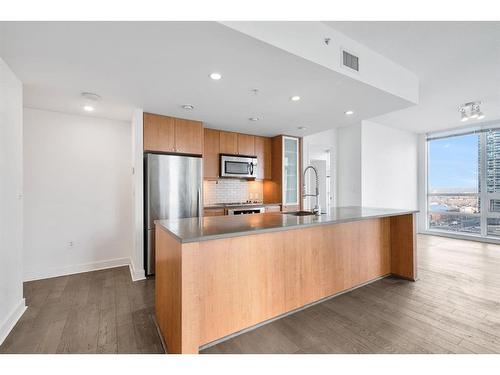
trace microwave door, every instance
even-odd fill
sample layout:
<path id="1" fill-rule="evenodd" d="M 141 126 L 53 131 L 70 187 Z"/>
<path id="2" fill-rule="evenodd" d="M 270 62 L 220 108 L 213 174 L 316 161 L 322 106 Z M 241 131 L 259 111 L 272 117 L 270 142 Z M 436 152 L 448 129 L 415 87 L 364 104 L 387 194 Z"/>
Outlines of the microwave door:
<path id="1" fill-rule="evenodd" d="M 248 175 L 249 171 L 248 163 L 244 162 L 230 161 L 226 161 L 225 164 L 225 170 L 227 174 L 232 175 L 239 175 L 244 176 Z"/>

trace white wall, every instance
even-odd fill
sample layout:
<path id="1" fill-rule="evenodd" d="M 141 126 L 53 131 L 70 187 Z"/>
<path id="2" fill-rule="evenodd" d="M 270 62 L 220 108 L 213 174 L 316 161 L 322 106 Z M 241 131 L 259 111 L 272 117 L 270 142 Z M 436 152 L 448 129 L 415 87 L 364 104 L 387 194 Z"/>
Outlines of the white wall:
<path id="1" fill-rule="evenodd" d="M 25 108 L 24 113 L 24 181 L 25 187 L 24 218 L 24 280 L 37 279 L 96 269 L 129 264 L 133 245 L 132 189 L 131 178 L 131 123 Z"/>
<path id="2" fill-rule="evenodd" d="M 132 165 L 134 173 L 132 177 L 133 201 L 133 219 L 134 223 L 133 238 L 133 247 L 131 250 L 131 270 L 133 280 L 145 279 L 144 262 L 144 205 L 143 154 L 143 109 L 136 109 L 133 113 L 131 123 L 131 131 L 132 135 L 131 146 L 131 155 Z"/>
<path id="3" fill-rule="evenodd" d="M 418 152 L 419 136 L 414 133 L 393 128 L 370 121 L 362 121 L 361 124 L 338 129 L 338 202 L 338 206 L 361 205 L 367 207 L 374 207 L 408 209 L 418 209 Z"/>
<path id="4" fill-rule="evenodd" d="M 336 195 L 337 187 L 337 159 L 338 155 L 337 148 L 337 129 L 334 128 L 329 130 L 310 135 L 303 137 L 302 148 L 302 153 L 303 157 L 302 164 L 302 171 L 310 164 L 315 154 L 319 151 L 330 150 L 330 190 L 332 193 L 332 200 L 329 205 L 333 206 L 338 205 L 337 193 Z M 304 206 L 306 209 L 314 206 L 313 199 L 308 199 L 304 200 Z"/>
<path id="5" fill-rule="evenodd" d="M 338 160 L 337 171 L 338 179 L 337 184 L 338 206 L 359 206 L 362 204 L 361 189 L 361 124 L 356 124 L 351 126 L 338 128 Z"/>
<path id="6" fill-rule="evenodd" d="M 22 139 L 22 84 L 1 58 L 0 61 L 0 345 L 26 309 L 23 295 L 22 272 L 22 252 L 23 212 L 22 191 L 23 187 L 22 164 L 22 152 L 23 148 Z"/>
<path id="7" fill-rule="evenodd" d="M 417 171 L 418 159 L 418 135 L 414 133 L 397 129 L 368 121 L 362 121 L 362 142 L 362 206 L 375 207 L 417 209 L 418 175 Z"/>

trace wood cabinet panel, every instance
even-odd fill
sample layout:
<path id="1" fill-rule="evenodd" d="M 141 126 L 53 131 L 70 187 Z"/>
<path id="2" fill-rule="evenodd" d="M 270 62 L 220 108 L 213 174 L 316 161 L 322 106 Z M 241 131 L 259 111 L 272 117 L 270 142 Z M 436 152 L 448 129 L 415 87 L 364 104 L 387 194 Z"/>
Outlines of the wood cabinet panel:
<path id="1" fill-rule="evenodd" d="M 144 129 L 143 136 L 143 146 L 145 151 L 172 152 L 201 155 L 203 150 L 203 126 L 201 122 L 182 119 L 148 113 L 144 113 L 143 120 L 143 125 Z"/>
<path id="2" fill-rule="evenodd" d="M 263 199 L 264 203 L 282 203 L 282 169 L 283 165 L 282 156 L 282 148 L 283 144 L 282 140 L 282 136 L 278 136 L 271 139 L 271 156 L 272 180 L 264 180 L 263 193 Z"/>
<path id="3" fill-rule="evenodd" d="M 271 138 L 270 138 L 265 137 L 264 140 L 264 179 L 271 179 L 272 177 L 272 142 Z"/>
<path id="4" fill-rule="evenodd" d="M 276 233 L 232 238 L 219 241 L 208 241 L 201 243 L 199 256 L 196 260 L 199 268 L 198 275 L 198 284 L 201 288 L 199 295 L 200 305 L 199 322 L 200 330 L 199 335 L 200 345 L 214 340 L 236 331 L 241 327 L 254 325 L 262 321 L 264 317 L 274 317 L 283 312 L 285 307 L 284 282 L 285 265 L 284 258 L 284 249 L 280 236 L 276 237 Z M 211 276 L 212 271 L 219 273 Z"/>
<path id="5" fill-rule="evenodd" d="M 407 215 L 394 216 L 390 218 L 391 222 L 391 247 L 393 250 L 391 256 L 391 273 L 403 278 L 414 281 L 417 279 L 416 236 L 416 214 L 409 214 Z"/>
<path id="6" fill-rule="evenodd" d="M 143 118 L 143 147 L 144 151 L 175 152 L 175 123 L 174 118 L 166 116 L 157 115 L 148 113 L 144 113 Z"/>
<path id="7" fill-rule="evenodd" d="M 218 209 L 212 208 L 205 208 L 204 211 L 204 216 L 224 216 L 225 214 L 225 209 L 223 208 L 216 208 Z"/>
<path id="8" fill-rule="evenodd" d="M 220 132 L 217 130 L 205 128 L 204 131 L 204 151 L 203 156 L 204 174 L 204 178 L 214 179 L 219 177 L 219 160 L 220 138 Z"/>
<path id="9" fill-rule="evenodd" d="M 165 232 L 157 229 L 155 232 L 155 250 L 156 254 L 155 259 L 155 313 L 157 322 L 161 332 L 168 347 L 168 351 L 174 353 L 182 352 L 182 345 L 181 341 L 182 329 L 181 323 L 182 309 L 182 295 L 181 287 L 182 283 L 181 254 L 181 244 Z M 169 301 L 168 306 L 163 302 L 167 300 Z"/>
<path id="10" fill-rule="evenodd" d="M 175 129 L 175 151 L 180 153 L 193 154 L 197 154 L 201 155 L 203 152 L 203 127 L 201 122 L 176 118 L 174 119 Z"/>
<path id="11" fill-rule="evenodd" d="M 271 171 L 271 138 L 265 137 L 255 136 L 255 154 L 258 158 L 257 173 L 257 179 L 271 179 L 272 174 Z"/>
<path id="12" fill-rule="evenodd" d="M 283 197 L 285 184 L 284 165 L 284 153 L 285 139 L 297 140 L 296 154 L 295 161 L 298 162 L 299 170 L 293 172 L 297 173 L 295 186 L 297 190 L 298 202 L 290 202 L 285 206 L 283 206 L 283 211 L 295 211 L 300 209 L 302 200 L 301 195 L 302 191 L 301 178 L 302 168 L 300 167 L 302 158 L 301 151 L 301 138 L 285 136 L 280 135 L 272 138 L 270 141 L 269 152 L 271 161 L 268 167 L 271 172 L 269 176 L 270 180 L 264 180 L 263 195 L 263 199 L 264 203 L 274 203 L 278 202 L 286 204 L 284 195 Z"/>
<path id="13" fill-rule="evenodd" d="M 241 155 L 254 156 L 255 154 L 255 136 L 245 134 L 237 133 L 237 140 L 238 154 Z"/>
<path id="14" fill-rule="evenodd" d="M 220 137 L 220 153 L 229 154 L 237 154 L 238 150 L 237 133 L 223 131 L 219 131 Z"/>

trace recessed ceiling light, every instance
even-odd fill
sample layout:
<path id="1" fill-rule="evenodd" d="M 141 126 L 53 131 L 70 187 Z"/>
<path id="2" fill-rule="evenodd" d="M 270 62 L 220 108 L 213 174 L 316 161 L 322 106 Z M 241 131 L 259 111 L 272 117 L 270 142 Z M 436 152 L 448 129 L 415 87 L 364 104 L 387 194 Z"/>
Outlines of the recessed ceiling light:
<path id="1" fill-rule="evenodd" d="M 89 105 L 85 105 L 83 108 L 85 111 L 90 112 L 94 111 L 94 107 Z"/>
<path id="2" fill-rule="evenodd" d="M 303 130 L 307 128 L 303 126 L 299 126 L 300 127 L 296 127 L 298 128 L 296 129 Z"/>
<path id="3" fill-rule="evenodd" d="M 345 115 L 350 115 L 354 114 L 354 111 L 350 110 L 346 110 L 348 111 L 345 111 Z"/>
<path id="4" fill-rule="evenodd" d="M 186 110 L 193 110 L 194 108 L 194 106 L 193 105 L 185 104 L 186 105 L 182 105 L 182 108 Z"/>
<path id="5" fill-rule="evenodd" d="M 250 117 L 249 120 L 252 121 L 259 121 L 259 118 L 257 117 Z"/>
<path id="6" fill-rule="evenodd" d="M 213 73 L 212 73 L 208 76 L 213 80 L 219 80 L 223 77 L 222 76 L 220 73 L 215 72 Z"/>
<path id="7" fill-rule="evenodd" d="M 300 96 L 296 95 L 289 98 L 291 99 L 289 100 L 294 101 L 298 101 L 302 98 Z"/>

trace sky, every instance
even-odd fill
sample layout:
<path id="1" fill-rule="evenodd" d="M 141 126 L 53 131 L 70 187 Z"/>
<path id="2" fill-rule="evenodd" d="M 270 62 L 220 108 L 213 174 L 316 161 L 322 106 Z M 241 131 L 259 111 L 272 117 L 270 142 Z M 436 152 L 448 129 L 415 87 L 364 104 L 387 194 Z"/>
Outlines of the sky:
<path id="1" fill-rule="evenodd" d="M 428 180 L 429 192 L 437 189 L 442 192 L 448 187 L 454 193 L 457 189 L 469 192 L 473 192 L 477 191 L 478 181 L 478 150 L 479 136 L 476 134 L 472 134 L 429 141 L 428 148 Z"/>

